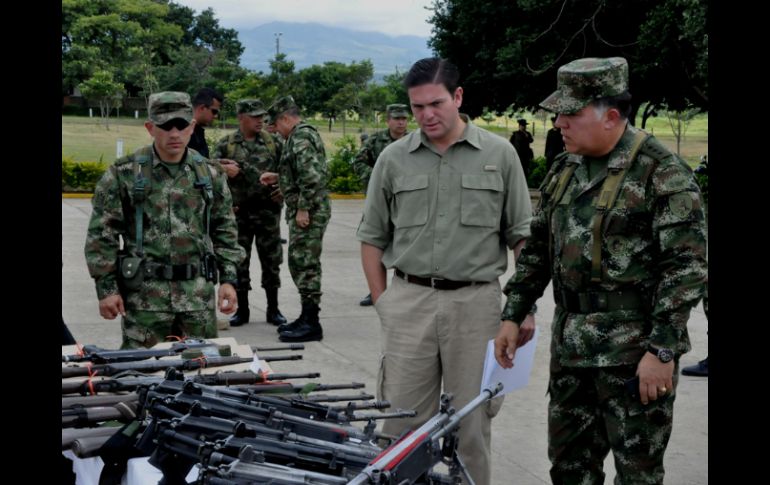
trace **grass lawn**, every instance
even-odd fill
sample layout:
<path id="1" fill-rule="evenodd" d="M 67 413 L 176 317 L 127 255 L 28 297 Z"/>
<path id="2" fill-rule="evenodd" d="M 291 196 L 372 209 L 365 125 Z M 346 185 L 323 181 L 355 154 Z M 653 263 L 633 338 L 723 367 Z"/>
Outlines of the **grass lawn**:
<path id="1" fill-rule="evenodd" d="M 109 130 L 106 129 L 100 119 L 71 116 L 62 116 L 62 154 L 66 157 L 73 157 L 77 161 L 94 161 L 101 160 L 111 162 L 115 160 L 117 140 L 123 139 L 123 153 L 128 154 L 140 147 L 150 143 L 151 139 L 143 125 L 144 120 L 129 118 L 110 119 Z M 690 124 L 680 147 L 680 155 L 693 167 L 698 165 L 700 156 L 708 153 L 708 114 L 703 114 L 696 117 Z M 676 142 L 667 118 L 663 116 L 648 119 L 646 130 L 656 136 L 661 142 L 672 150 L 676 152 Z M 330 133 L 327 119 L 309 120 L 319 131 L 324 141 L 328 158 L 336 149 L 333 143 L 343 136 L 343 128 L 341 120 L 336 121 Z M 507 129 L 505 119 L 501 117 L 488 123 L 480 119 L 475 120 L 476 124 L 508 139 L 512 131 L 516 126 L 515 120 L 508 120 Z M 547 125 L 538 120 L 528 128 L 534 132 L 533 150 L 536 157 L 544 154 L 545 134 L 551 123 L 546 119 Z M 345 134 L 357 137 L 363 131 L 368 133 L 385 128 L 384 122 L 377 125 L 366 125 L 363 129 L 358 121 L 346 121 Z M 219 139 L 235 129 L 235 120 L 227 120 L 226 129 L 216 127 L 206 129 L 207 139 Z M 412 120 L 407 128 L 411 131 L 417 128 Z M 527 116 L 528 120 L 533 121 L 532 116 Z"/>

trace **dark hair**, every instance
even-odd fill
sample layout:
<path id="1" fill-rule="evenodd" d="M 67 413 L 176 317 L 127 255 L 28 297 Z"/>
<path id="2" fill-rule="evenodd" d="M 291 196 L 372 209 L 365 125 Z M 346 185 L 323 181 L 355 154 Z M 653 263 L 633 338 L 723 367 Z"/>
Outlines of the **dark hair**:
<path id="1" fill-rule="evenodd" d="M 192 102 L 193 107 L 196 107 L 202 105 L 206 107 L 210 107 L 213 103 L 214 99 L 218 100 L 220 104 L 224 103 L 224 96 L 214 89 L 209 87 L 205 87 L 200 89 L 193 99 Z"/>
<path id="2" fill-rule="evenodd" d="M 618 110 L 622 119 L 626 119 L 630 116 L 632 107 L 631 100 L 632 99 L 631 94 L 627 91 L 624 92 L 615 96 L 612 96 L 595 99 L 591 104 L 596 108 L 604 110 L 613 108 Z"/>
<path id="3" fill-rule="evenodd" d="M 443 84 L 450 93 L 454 93 L 458 86 L 459 76 L 459 72 L 456 66 L 449 61 L 441 58 L 434 57 L 432 58 L 424 58 L 414 63 L 405 77 L 403 83 L 404 87 L 408 90 L 409 88 L 426 84 Z"/>

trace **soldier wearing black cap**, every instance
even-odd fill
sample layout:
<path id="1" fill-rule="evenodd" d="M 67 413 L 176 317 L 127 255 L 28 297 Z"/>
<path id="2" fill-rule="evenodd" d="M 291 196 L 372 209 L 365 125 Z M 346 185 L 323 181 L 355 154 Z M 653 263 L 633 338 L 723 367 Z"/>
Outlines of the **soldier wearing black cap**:
<path id="1" fill-rule="evenodd" d="M 530 166 L 534 156 L 533 151 L 530 145 L 533 141 L 533 135 L 526 129 L 528 122 L 524 119 L 517 119 L 518 130 L 513 132 L 511 136 L 510 141 L 516 150 L 519 156 L 525 176 L 529 177 Z"/>

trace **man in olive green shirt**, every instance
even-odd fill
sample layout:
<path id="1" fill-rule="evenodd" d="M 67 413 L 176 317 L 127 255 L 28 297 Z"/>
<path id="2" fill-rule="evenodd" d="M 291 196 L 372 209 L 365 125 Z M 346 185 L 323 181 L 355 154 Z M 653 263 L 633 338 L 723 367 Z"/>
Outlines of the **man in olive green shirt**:
<path id="1" fill-rule="evenodd" d="M 386 421 L 383 432 L 396 435 L 405 430 L 418 427 L 438 411 L 441 390 L 454 394 L 453 406 L 459 409 L 479 394 L 487 341 L 494 337 L 500 324 L 501 292 L 498 277 L 506 271 L 508 246 L 516 255 L 530 233 L 531 207 L 525 178 L 516 152 L 505 139 L 472 125 L 466 116 L 459 114 L 463 93 L 456 68 L 446 60 L 430 57 L 414 64 L 404 80 L 413 113 L 420 129 L 386 146 L 373 170 L 363 215 L 356 237 L 362 242 L 362 263 L 374 304 L 381 321 L 382 359 L 378 381 L 379 398 L 389 400 L 394 408 L 415 409 L 419 414 L 415 418 Z M 490 434 L 491 420 L 503 402 L 499 397 L 466 417 L 460 429 L 458 451 L 476 484 L 490 484 Z M 391 286 L 386 288 L 386 268 L 396 269 Z"/>

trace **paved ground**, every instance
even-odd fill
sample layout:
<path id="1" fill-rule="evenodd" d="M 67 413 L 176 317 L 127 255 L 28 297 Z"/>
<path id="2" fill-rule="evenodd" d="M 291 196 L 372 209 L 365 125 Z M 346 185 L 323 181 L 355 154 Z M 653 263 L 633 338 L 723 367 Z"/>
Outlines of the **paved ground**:
<path id="1" fill-rule="evenodd" d="M 321 314 L 325 338 L 321 343 L 307 343 L 303 361 L 274 363 L 273 368 L 279 372 L 319 371 L 323 382 L 365 382 L 367 391 L 374 393 L 379 353 L 379 321 L 372 307 L 360 307 L 357 302 L 369 292 L 360 266 L 359 247 L 354 235 L 363 205 L 363 200 L 334 200 L 333 215 L 326 234 L 322 259 L 323 269 L 323 297 Z M 554 305 L 549 288 L 539 302 L 538 323 L 541 332 L 535 358 L 535 367 L 529 386 L 508 395 L 501 411 L 493 422 L 493 476 L 495 484 L 537 485 L 550 483 L 546 444 L 546 392 L 549 354 L 550 324 Z M 62 199 L 63 262 L 62 315 L 79 342 L 117 348 L 120 343 L 120 322 L 103 320 L 98 314 L 95 291 L 84 262 L 83 247 L 91 205 L 88 199 Z M 681 485 L 708 484 L 708 378 L 681 377 L 675 407 L 674 429 L 665 460 L 667 483 Z M 219 335 L 237 338 L 238 342 L 259 345 L 278 342 L 274 326 L 264 323 L 265 297 L 261 289 L 250 293 L 251 324 L 222 331 Z M 694 350 L 682 358 L 681 365 L 691 365 L 707 355 L 706 319 L 700 306 L 692 313 L 688 326 Z M 279 297 L 281 311 L 292 320 L 301 311 L 298 296 L 285 263 L 281 274 L 283 285 Z M 258 282 L 260 271 L 258 258 L 252 257 L 252 280 Z M 615 476 L 612 459 L 608 458 L 605 467 L 608 484 Z M 500 281 L 504 284 L 512 272 L 510 268 Z M 284 223 L 282 229 L 284 236 L 289 232 Z"/>

